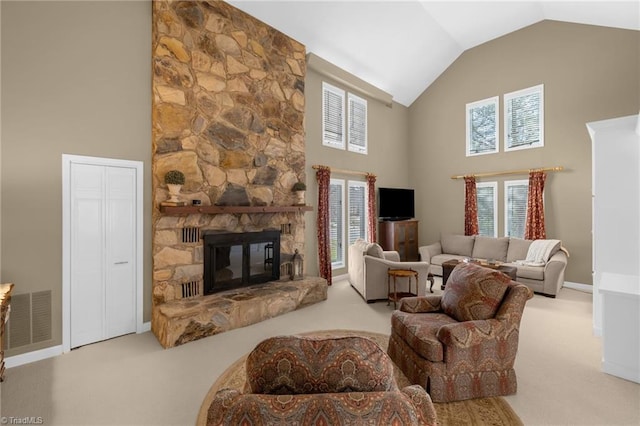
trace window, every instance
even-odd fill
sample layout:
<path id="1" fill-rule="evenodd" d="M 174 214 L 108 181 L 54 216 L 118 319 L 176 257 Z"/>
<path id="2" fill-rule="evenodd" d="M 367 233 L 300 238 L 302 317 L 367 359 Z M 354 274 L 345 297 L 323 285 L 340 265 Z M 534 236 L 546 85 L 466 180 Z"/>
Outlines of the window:
<path id="1" fill-rule="evenodd" d="M 349 108 L 348 113 L 348 150 L 359 153 L 367 154 L 367 101 L 349 92 L 348 97 Z"/>
<path id="2" fill-rule="evenodd" d="M 340 149 L 345 149 L 345 121 L 347 125 L 348 150 L 357 153 L 367 154 L 367 100 L 350 93 L 347 94 L 348 107 L 345 113 L 345 91 L 327 83 L 323 82 L 323 103 L 322 108 L 323 114 L 322 123 L 323 145 Z"/>
<path id="3" fill-rule="evenodd" d="M 367 241 L 367 225 L 368 221 L 367 210 L 367 190 L 365 182 L 349 181 L 348 184 L 348 219 L 349 227 L 348 234 L 349 244 L 353 244 L 357 238 L 361 238 Z"/>
<path id="4" fill-rule="evenodd" d="M 341 149 L 345 149 L 344 128 L 344 103 L 345 93 L 343 90 L 323 82 L 323 99 L 322 112 L 323 116 L 322 123 L 323 145 Z"/>
<path id="5" fill-rule="evenodd" d="M 505 152 L 514 150 L 534 148 L 544 146 L 544 108 L 543 85 L 536 86 L 507 94 L 504 95 L 505 120 L 504 118 L 505 144 Z"/>
<path id="6" fill-rule="evenodd" d="M 477 208 L 479 231 L 480 236 L 497 237 L 498 226 L 497 225 L 497 182 L 488 182 L 484 183 L 476 183 L 477 197 Z"/>
<path id="7" fill-rule="evenodd" d="M 345 240 L 351 245 L 357 238 L 367 239 L 367 225 L 368 221 L 367 210 L 367 203 L 368 199 L 366 183 L 359 181 L 347 181 L 340 179 L 331 179 L 329 190 L 329 205 L 330 247 L 332 269 L 342 268 L 346 267 L 345 258 Z M 347 202 L 345 204 L 345 187 L 347 188 L 346 195 Z"/>
<path id="8" fill-rule="evenodd" d="M 343 209 L 344 203 L 344 188 L 345 184 L 344 180 L 335 179 L 331 179 L 329 190 L 329 212 L 330 242 L 330 248 L 332 268 L 340 268 L 345 266 L 344 243 L 344 213 Z"/>
<path id="9" fill-rule="evenodd" d="M 498 152 L 498 116 L 499 110 L 498 97 L 493 97 L 487 99 L 467 104 L 466 107 L 466 155 L 471 156 Z"/>
<path id="10" fill-rule="evenodd" d="M 524 238 L 524 234 L 526 218 L 528 191 L 528 180 L 516 180 L 514 181 L 505 181 L 505 236 L 509 237 Z"/>

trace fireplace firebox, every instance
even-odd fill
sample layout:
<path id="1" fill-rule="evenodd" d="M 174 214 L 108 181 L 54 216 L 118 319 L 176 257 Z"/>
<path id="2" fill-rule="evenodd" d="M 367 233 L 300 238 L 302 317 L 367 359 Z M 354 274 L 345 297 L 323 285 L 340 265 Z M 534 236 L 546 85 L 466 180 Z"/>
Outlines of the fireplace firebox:
<path id="1" fill-rule="evenodd" d="M 224 233 L 214 231 L 203 231 L 204 247 L 204 294 L 207 295 L 230 289 L 238 288 L 279 279 L 280 269 L 280 231 L 274 230 L 268 230 L 260 232 Z"/>

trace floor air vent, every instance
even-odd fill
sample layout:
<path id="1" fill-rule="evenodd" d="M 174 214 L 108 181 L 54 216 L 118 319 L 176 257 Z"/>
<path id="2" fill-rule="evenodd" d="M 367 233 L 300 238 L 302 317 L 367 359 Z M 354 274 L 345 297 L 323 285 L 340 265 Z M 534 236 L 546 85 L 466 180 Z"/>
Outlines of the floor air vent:
<path id="1" fill-rule="evenodd" d="M 182 228 L 182 242 L 185 243 L 195 243 L 199 241 L 200 239 L 200 228 L 196 227 L 184 227 L 186 228 Z"/>
<path id="2" fill-rule="evenodd" d="M 202 281 L 193 281 L 189 282 L 183 283 L 182 282 L 181 287 L 182 298 L 188 298 L 200 296 L 202 293 L 201 289 L 201 285 Z"/>
<path id="3" fill-rule="evenodd" d="M 6 348 L 13 348 L 30 344 L 51 340 L 52 336 L 52 321 L 51 290 L 37 292 L 12 295 L 10 309 L 11 309 L 6 329 L 7 331 Z"/>

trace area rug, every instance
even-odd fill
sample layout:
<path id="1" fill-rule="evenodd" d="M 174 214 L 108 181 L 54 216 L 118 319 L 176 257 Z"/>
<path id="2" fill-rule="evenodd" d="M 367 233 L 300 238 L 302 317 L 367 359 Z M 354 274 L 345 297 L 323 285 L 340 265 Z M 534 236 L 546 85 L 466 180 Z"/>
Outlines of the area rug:
<path id="1" fill-rule="evenodd" d="M 434 403 L 439 425 L 443 426 L 452 425 L 470 425 L 513 426 L 524 425 L 521 420 L 505 400 L 499 397 L 477 399 L 448 403 Z M 206 425 L 207 411 L 217 391 L 226 388 L 243 390 L 246 378 L 244 365 L 248 354 L 243 356 L 226 369 L 223 373 L 214 383 L 204 399 L 199 412 L 196 425 L 201 426 Z M 361 336 L 374 340 L 386 351 L 388 340 L 388 335 L 363 331 L 345 330 L 328 330 L 300 334 L 322 337 Z M 395 371 L 396 382 L 400 388 L 410 385 L 409 381 L 396 366 Z"/>

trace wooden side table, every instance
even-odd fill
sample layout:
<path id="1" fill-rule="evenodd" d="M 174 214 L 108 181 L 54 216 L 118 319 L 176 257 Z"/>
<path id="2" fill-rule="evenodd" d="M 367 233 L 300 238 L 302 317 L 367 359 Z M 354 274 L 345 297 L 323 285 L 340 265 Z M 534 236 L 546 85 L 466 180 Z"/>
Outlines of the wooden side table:
<path id="1" fill-rule="evenodd" d="M 11 298 L 11 292 L 13 288 L 14 284 L 10 283 L 8 284 L 0 284 L 0 382 L 4 380 L 4 372 L 5 368 L 4 363 L 4 338 L 5 324 L 8 314 L 9 306 Z"/>
<path id="2" fill-rule="evenodd" d="M 392 300 L 394 303 L 394 310 L 397 306 L 397 301 L 404 297 L 412 297 L 417 295 L 418 289 L 418 272 L 411 269 L 394 269 L 388 268 L 388 305 Z M 404 278 L 408 278 L 408 292 L 397 292 L 397 277 Z M 415 278 L 416 288 L 415 294 L 411 292 L 411 279 Z M 391 278 L 393 278 L 393 291 L 391 288 Z"/>

